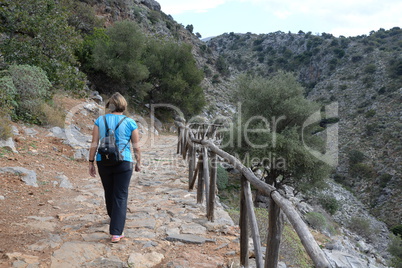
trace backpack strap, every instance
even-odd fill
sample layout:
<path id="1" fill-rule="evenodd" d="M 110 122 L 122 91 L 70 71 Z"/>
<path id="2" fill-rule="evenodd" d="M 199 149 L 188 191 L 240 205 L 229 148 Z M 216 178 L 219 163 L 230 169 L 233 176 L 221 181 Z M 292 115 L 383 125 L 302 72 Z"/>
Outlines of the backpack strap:
<path id="1" fill-rule="evenodd" d="M 106 117 L 106 115 L 104 115 L 103 118 L 104 118 L 105 130 L 106 131 L 105 136 L 108 136 L 108 130 L 110 130 L 110 129 L 107 122 Z M 124 117 L 120 120 L 115 128 L 115 132 L 117 129 L 120 125 L 127 117 L 126 116 Z"/>
<path id="2" fill-rule="evenodd" d="M 120 125 L 127 117 L 126 116 L 122 118 L 118 123 L 115 129 L 116 132 L 117 129 Z"/>
<path id="3" fill-rule="evenodd" d="M 121 124 L 127 117 L 126 116 L 124 117 L 120 120 L 115 128 L 115 134 L 116 132 L 116 131 Z M 123 152 L 125 148 L 126 148 L 130 141 L 129 139 L 128 141 L 125 145 L 120 151 L 121 152 Z M 108 129 L 108 127 L 106 121 L 106 116 L 104 116 L 105 124 Z"/>
<path id="4" fill-rule="evenodd" d="M 106 115 L 104 115 L 103 118 L 104 118 L 105 130 L 105 136 L 108 136 L 109 131 L 108 133 L 108 131 L 109 129 L 106 118 Z"/>

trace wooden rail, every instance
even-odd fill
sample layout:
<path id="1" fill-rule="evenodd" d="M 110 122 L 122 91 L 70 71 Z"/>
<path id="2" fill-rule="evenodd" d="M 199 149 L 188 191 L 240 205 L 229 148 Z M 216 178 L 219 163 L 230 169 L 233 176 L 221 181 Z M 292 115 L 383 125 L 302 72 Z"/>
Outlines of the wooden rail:
<path id="1" fill-rule="evenodd" d="M 251 170 L 243 165 L 238 159 L 219 148 L 214 142 L 216 139 L 218 126 L 214 125 L 185 126 L 182 122 L 175 121 L 178 128 L 178 138 L 177 153 L 182 155 L 185 160 L 188 156 L 189 170 L 189 190 L 193 189 L 198 177 L 197 188 L 197 202 L 202 203 L 206 197 L 207 218 L 212 222 L 214 219 L 214 211 L 216 187 L 218 156 L 219 156 L 232 165 L 242 174 L 241 182 L 240 227 L 240 261 L 242 266 L 248 267 L 249 253 L 248 244 L 249 234 L 249 226 L 251 230 L 257 267 L 276 268 L 278 264 L 279 254 L 279 248 L 283 224 L 281 216 L 281 211 L 285 214 L 298 235 L 306 251 L 317 268 L 329 268 L 331 267 L 323 252 L 319 247 L 307 226 L 301 218 L 291 203 L 280 194 L 273 186 L 269 185 L 257 178 Z M 263 262 L 263 257 L 261 248 L 261 244 L 257 222 L 254 212 L 250 184 L 263 193 L 271 198 L 269 217 L 268 238 L 265 256 L 265 265 Z"/>

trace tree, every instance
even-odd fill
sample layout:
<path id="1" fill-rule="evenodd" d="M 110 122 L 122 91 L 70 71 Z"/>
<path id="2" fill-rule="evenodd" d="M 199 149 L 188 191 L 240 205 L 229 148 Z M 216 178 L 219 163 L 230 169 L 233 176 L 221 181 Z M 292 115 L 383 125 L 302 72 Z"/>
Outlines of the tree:
<path id="1" fill-rule="evenodd" d="M 193 33 L 194 28 L 192 24 L 190 24 L 186 26 L 186 29 L 191 33 Z"/>
<path id="2" fill-rule="evenodd" d="M 51 0 L 4 0 L 0 9 L 0 15 L 1 25 L 0 31 L 4 33 L 6 38 L 0 45 L 0 47 L 6 63 L 11 64 L 26 64 L 39 67 L 45 71 L 50 81 L 61 88 L 72 90 L 79 90 L 83 88 L 85 77 L 78 69 L 78 63 L 75 58 L 74 53 L 80 42 L 80 37 L 73 27 L 68 25 L 68 12 Z"/>
<path id="3" fill-rule="evenodd" d="M 167 103 L 177 106 L 186 116 L 191 116 L 199 113 L 205 104 L 204 94 L 200 84 L 203 78 L 203 71 L 197 68 L 195 60 L 191 52 L 191 46 L 186 44 L 178 44 L 172 41 L 166 41 L 155 39 L 149 41 L 146 53 L 143 60 L 149 71 L 149 76 L 146 82 L 152 85 L 152 89 L 149 95 L 149 103 Z"/>
<path id="4" fill-rule="evenodd" d="M 145 36 L 140 30 L 136 23 L 131 21 L 121 21 L 106 30 L 106 37 L 100 34 L 94 40 L 92 57 L 94 70 L 109 77 L 112 81 L 111 84 L 114 89 L 118 88 L 123 93 L 133 93 L 138 100 L 143 100 L 150 89 L 150 85 L 143 82 L 148 78 L 149 72 L 146 66 L 141 63 L 141 58 L 145 48 L 146 42 Z"/>
<path id="5" fill-rule="evenodd" d="M 237 81 L 235 98 L 240 102 L 241 106 L 236 119 L 232 135 L 226 135 L 224 143 L 228 151 L 237 154 L 249 166 L 262 169 L 265 181 L 270 184 L 279 187 L 284 184 L 290 184 L 301 189 L 305 189 L 321 185 L 324 178 L 328 175 L 329 167 L 310 153 L 306 146 L 322 150 L 322 140 L 316 136 L 312 134 L 312 127 L 304 128 L 303 123 L 315 112 L 320 111 L 320 106 L 316 103 L 306 100 L 303 95 L 303 89 L 292 74 L 281 72 L 269 79 L 258 77 L 242 76 Z"/>

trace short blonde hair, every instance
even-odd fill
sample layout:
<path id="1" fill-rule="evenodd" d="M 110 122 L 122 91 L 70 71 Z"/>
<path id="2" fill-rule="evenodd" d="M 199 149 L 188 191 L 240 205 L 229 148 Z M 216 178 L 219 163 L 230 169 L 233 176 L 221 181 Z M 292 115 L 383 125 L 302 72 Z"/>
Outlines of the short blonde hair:
<path id="1" fill-rule="evenodd" d="M 123 112 L 126 110 L 127 106 L 127 102 L 126 100 L 120 93 L 116 92 L 110 97 L 106 104 L 106 108 L 110 110 L 112 112 Z"/>

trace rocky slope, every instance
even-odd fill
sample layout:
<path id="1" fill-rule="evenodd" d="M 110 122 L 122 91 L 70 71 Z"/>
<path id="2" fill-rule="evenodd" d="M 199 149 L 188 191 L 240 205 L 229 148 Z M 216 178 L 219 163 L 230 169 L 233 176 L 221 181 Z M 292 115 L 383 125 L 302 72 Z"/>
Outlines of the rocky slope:
<path id="1" fill-rule="evenodd" d="M 208 41 L 208 46 L 227 62 L 229 77 L 248 72 L 268 77 L 277 70 L 282 69 L 294 72 L 299 78 L 300 82 L 305 85 L 308 98 L 326 105 L 336 103 L 339 122 L 339 164 L 334 175 L 335 179 L 353 191 L 372 213 L 384 220 L 391 226 L 402 223 L 401 201 L 402 177 L 401 171 L 402 157 L 401 136 L 402 124 L 402 91 L 400 87 L 402 79 L 400 67 L 392 67 L 402 65 L 401 47 L 394 44 L 401 44 L 402 32 L 399 28 L 388 31 L 380 31 L 368 37 L 344 38 L 336 38 L 330 35 L 314 36 L 302 33 L 296 34 L 279 32 L 264 35 L 244 34 L 225 34 Z M 350 154 L 357 151 L 363 156 L 358 163 L 352 163 Z M 384 32 L 381 39 L 375 37 Z"/>

